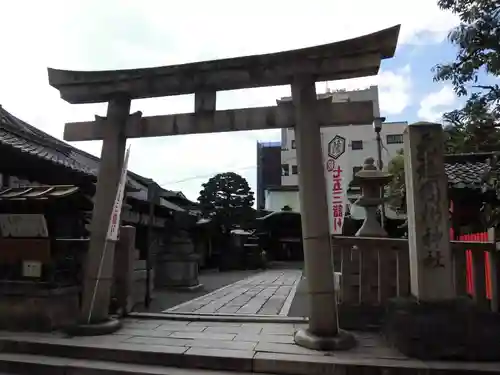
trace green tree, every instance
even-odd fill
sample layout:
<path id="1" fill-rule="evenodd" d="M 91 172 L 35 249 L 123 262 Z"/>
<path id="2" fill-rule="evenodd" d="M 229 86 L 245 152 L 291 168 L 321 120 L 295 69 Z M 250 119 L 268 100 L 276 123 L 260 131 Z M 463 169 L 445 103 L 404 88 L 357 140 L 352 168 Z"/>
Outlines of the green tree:
<path id="1" fill-rule="evenodd" d="M 404 158 L 404 154 L 403 149 L 400 149 L 394 158 L 392 158 L 388 165 L 388 172 L 393 175 L 392 181 L 388 184 L 388 204 L 395 210 L 402 213 L 406 213 L 406 196 L 405 181 Z"/>
<path id="2" fill-rule="evenodd" d="M 217 223 L 222 226 L 228 231 L 235 226 L 242 225 L 251 220 L 254 212 L 252 207 L 254 202 L 254 194 L 245 178 L 233 172 L 228 172 L 215 175 L 202 185 L 203 189 L 200 193 L 198 200 L 205 216 L 211 218 Z"/>
<path id="3" fill-rule="evenodd" d="M 457 47 L 456 61 L 445 64 L 441 64 L 434 67 L 434 81 L 451 81 L 457 96 L 468 97 L 463 108 L 446 113 L 443 118 L 448 136 L 446 147 L 449 153 L 488 151 L 500 149 L 500 133 L 497 128 L 500 124 L 500 86 L 496 83 L 486 83 L 489 77 L 500 77 L 500 0 L 439 0 L 438 4 L 441 9 L 450 11 L 458 15 L 461 22 L 449 35 L 450 42 Z"/>

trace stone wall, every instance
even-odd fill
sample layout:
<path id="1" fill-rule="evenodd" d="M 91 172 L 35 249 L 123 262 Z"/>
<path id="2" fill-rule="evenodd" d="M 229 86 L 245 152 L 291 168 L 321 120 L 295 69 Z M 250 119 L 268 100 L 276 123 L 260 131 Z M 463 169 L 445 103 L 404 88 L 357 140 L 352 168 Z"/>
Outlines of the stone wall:
<path id="1" fill-rule="evenodd" d="M 34 282 L 26 282 L 16 286 L 11 283 L 1 288 L 0 297 L 0 329 L 4 330 L 15 331 L 29 330 L 32 331 L 50 331 L 64 327 L 75 323 L 80 314 L 79 297 L 79 288 L 75 286 L 45 289 L 38 283 Z"/>

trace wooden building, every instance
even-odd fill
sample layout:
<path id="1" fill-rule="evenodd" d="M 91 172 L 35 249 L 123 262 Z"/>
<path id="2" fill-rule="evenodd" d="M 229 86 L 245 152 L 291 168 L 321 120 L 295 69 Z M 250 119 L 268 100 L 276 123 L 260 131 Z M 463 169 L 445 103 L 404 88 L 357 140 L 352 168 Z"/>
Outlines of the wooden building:
<path id="1" fill-rule="evenodd" d="M 79 193 L 91 198 L 95 192 L 95 186 L 99 164 L 99 158 L 78 149 L 38 129 L 15 117 L 0 106 L 0 187 L 5 188 L 44 185 L 50 186 L 59 185 L 70 185 L 78 187 Z M 149 218 L 148 188 L 152 180 L 128 171 L 126 202 L 130 209 L 123 214 L 123 224 L 129 224 L 136 227 L 136 244 L 143 258 L 145 256 L 147 225 Z M 187 213 L 195 204 L 187 199 L 182 193 L 165 190 L 160 188 L 160 199 L 155 208 L 155 218 L 153 222 L 157 232 L 163 232 L 169 220 L 174 220 L 177 213 Z"/>

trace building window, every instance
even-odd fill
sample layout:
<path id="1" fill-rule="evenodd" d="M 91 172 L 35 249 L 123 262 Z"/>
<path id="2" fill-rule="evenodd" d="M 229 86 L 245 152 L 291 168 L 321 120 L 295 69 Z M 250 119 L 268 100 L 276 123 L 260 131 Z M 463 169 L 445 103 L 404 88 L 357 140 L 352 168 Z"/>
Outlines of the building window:
<path id="1" fill-rule="evenodd" d="M 387 144 L 402 144 L 403 142 L 403 134 L 388 134 L 386 137 Z"/>
<path id="2" fill-rule="evenodd" d="M 363 148 L 363 141 L 361 140 L 357 140 L 355 141 L 351 141 L 351 144 L 352 150 L 362 150 Z"/>
<path id="3" fill-rule="evenodd" d="M 291 147 L 292 149 L 296 149 L 296 145 L 295 140 L 292 140 L 291 143 Z"/>
<path id="4" fill-rule="evenodd" d="M 297 175 L 298 173 L 298 166 L 296 165 L 292 165 L 292 173 L 293 175 Z"/>
<path id="5" fill-rule="evenodd" d="M 282 172 L 282 176 L 289 176 L 289 164 L 282 164 L 281 167 Z"/>

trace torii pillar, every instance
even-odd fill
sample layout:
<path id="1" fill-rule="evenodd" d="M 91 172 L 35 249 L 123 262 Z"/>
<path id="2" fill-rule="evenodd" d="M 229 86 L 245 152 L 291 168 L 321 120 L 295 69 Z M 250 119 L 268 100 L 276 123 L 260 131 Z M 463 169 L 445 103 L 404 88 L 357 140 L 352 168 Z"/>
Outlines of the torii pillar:
<path id="1" fill-rule="evenodd" d="M 104 128 L 105 135 L 103 142 L 92 217 L 90 241 L 85 268 L 85 277 L 83 285 L 83 291 L 82 308 L 80 320 L 82 324 L 93 323 L 103 323 L 108 319 L 111 285 L 113 281 L 113 264 L 115 243 L 106 239 L 108 229 L 122 169 L 126 144 L 125 127 L 129 117 L 131 101 L 127 96 L 117 96 L 109 100 L 107 112 L 107 121 L 101 124 Z"/>
<path id="2" fill-rule="evenodd" d="M 314 78 L 306 76 L 295 77 L 292 86 L 292 97 L 296 117 L 295 134 L 298 164 L 300 172 L 298 176 L 299 182 L 299 194 L 301 205 L 304 262 L 308 283 L 309 329 L 296 331 L 295 342 L 302 346 L 318 350 L 330 350 L 349 349 L 355 345 L 354 337 L 349 333 L 339 330 L 337 305 L 335 293 L 331 239 L 329 227 L 327 195 L 324 175 L 320 128 L 317 117 L 317 98 Z"/>

